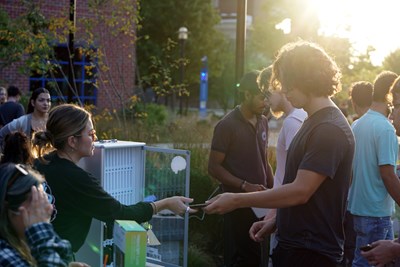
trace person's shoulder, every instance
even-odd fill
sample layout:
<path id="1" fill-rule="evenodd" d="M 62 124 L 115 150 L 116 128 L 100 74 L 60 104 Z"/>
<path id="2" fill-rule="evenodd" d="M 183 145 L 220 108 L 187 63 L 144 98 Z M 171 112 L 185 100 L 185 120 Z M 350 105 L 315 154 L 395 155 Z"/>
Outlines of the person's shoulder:
<path id="1" fill-rule="evenodd" d="M 286 118 L 291 118 L 296 119 L 300 121 L 304 121 L 307 117 L 308 116 L 307 111 L 306 113 L 303 109 L 299 109 L 295 108 L 291 114 L 288 114 L 290 115 Z"/>
<path id="2" fill-rule="evenodd" d="M 239 113 L 238 115 L 238 111 L 236 108 L 230 111 L 223 117 L 217 122 L 216 127 L 226 127 L 235 124 L 235 123 L 238 119 Z"/>
<path id="3" fill-rule="evenodd" d="M 358 121 L 359 122 L 355 125 L 363 125 L 364 127 L 380 129 L 383 127 L 384 128 L 393 128 L 393 127 L 391 123 L 387 117 L 380 113 L 375 111 L 370 110 L 356 121 Z"/>
<path id="4" fill-rule="evenodd" d="M 0 239 L 0 266 L 17 266 L 16 263 L 19 263 L 20 258 L 16 251 L 10 245 L 6 240 L 2 239 Z"/>

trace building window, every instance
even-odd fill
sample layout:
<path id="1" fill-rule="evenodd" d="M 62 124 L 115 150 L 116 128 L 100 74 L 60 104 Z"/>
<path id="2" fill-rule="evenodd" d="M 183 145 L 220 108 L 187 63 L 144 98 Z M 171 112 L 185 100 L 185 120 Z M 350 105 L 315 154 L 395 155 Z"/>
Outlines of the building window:
<path id="1" fill-rule="evenodd" d="M 73 91 L 70 90 L 69 80 L 68 78 L 70 74 L 69 55 L 67 45 L 61 45 L 54 47 L 54 59 L 53 63 L 57 66 L 43 75 L 33 71 L 33 73 L 30 77 L 30 90 L 32 91 L 37 88 L 44 87 L 50 91 L 53 101 L 62 103 L 69 102 L 67 101 L 72 98 L 72 102 L 77 102 L 78 97 L 83 104 L 92 104 L 96 105 L 97 100 L 96 75 L 96 69 L 94 59 L 84 53 L 79 48 L 75 48 L 74 55 L 73 76 L 75 85 Z"/>

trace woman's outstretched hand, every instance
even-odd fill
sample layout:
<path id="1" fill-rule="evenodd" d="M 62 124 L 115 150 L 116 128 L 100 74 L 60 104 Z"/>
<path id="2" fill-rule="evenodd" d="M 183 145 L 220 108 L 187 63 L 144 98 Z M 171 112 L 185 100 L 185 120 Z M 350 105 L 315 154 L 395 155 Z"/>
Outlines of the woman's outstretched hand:
<path id="1" fill-rule="evenodd" d="M 194 213 L 198 211 L 195 209 L 191 209 L 188 205 L 188 204 L 193 202 L 193 200 L 194 199 L 180 196 L 174 196 L 157 201 L 153 204 L 155 204 L 157 208 L 157 212 L 165 209 L 169 209 L 170 210 L 176 214 L 180 214 L 181 215 L 187 213 Z"/>

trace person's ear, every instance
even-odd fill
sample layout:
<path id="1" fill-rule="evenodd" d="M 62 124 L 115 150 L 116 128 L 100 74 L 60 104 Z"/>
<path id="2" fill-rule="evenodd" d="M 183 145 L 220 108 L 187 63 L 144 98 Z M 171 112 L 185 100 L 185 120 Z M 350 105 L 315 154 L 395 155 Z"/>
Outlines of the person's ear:
<path id="1" fill-rule="evenodd" d="M 76 150 L 78 146 L 78 138 L 75 136 L 69 136 L 67 140 L 68 148 L 69 146 L 72 150 Z"/>
<path id="2" fill-rule="evenodd" d="M 252 95 L 249 91 L 244 91 L 244 100 L 247 101 L 251 99 Z"/>

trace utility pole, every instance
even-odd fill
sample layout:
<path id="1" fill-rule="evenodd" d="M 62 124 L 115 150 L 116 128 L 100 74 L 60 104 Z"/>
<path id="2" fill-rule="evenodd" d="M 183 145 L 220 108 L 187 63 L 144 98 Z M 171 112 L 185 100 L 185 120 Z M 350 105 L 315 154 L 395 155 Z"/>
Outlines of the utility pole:
<path id="1" fill-rule="evenodd" d="M 245 50 L 246 30 L 246 26 L 247 4 L 247 0 L 237 0 L 237 12 L 236 41 L 236 53 L 235 86 L 240 80 L 244 73 L 244 62 Z M 234 97 L 235 107 L 238 103 L 238 99 L 236 87 L 235 88 L 235 93 Z"/>
<path id="2" fill-rule="evenodd" d="M 76 24 L 76 0 L 70 0 L 70 10 L 69 19 L 73 28 L 74 29 L 70 29 L 69 34 L 68 42 L 69 60 L 68 81 L 69 86 L 67 87 L 69 88 L 68 93 L 68 102 L 72 102 L 74 94 L 76 90 L 76 88 L 74 76 L 74 31 Z"/>

